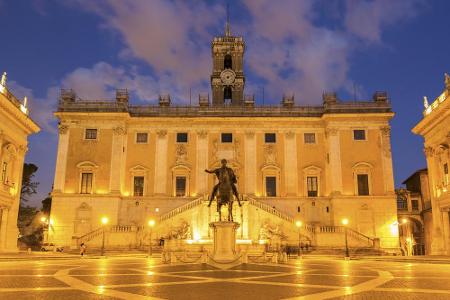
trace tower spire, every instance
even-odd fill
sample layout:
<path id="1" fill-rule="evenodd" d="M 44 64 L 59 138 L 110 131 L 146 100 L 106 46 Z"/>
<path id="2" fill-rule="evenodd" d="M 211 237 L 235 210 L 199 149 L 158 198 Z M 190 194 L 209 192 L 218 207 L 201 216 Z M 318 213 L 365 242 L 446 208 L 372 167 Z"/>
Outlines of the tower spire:
<path id="1" fill-rule="evenodd" d="M 230 36 L 231 36 L 230 30 L 229 15 L 229 4 L 227 1 L 226 14 L 226 21 L 225 32 L 225 36 L 229 37 Z"/>

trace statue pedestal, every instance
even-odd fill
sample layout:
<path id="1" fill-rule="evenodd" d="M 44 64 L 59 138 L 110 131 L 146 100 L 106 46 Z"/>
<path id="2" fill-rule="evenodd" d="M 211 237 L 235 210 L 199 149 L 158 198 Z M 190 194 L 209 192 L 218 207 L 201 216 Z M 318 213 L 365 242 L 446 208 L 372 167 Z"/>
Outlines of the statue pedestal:
<path id="1" fill-rule="evenodd" d="M 208 225 L 213 229 L 214 250 L 211 258 L 214 262 L 224 264 L 231 263 L 235 262 L 238 258 L 236 251 L 236 230 L 240 227 L 239 223 L 233 222 L 213 222 Z"/>

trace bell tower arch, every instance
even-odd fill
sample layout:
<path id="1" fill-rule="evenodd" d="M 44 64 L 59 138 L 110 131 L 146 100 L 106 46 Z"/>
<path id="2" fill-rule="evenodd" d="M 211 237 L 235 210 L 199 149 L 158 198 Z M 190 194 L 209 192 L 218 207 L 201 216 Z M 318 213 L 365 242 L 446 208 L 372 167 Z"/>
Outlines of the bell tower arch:
<path id="1" fill-rule="evenodd" d="M 242 37 L 236 37 L 231 34 L 229 22 L 227 15 L 227 19 L 224 36 L 215 37 L 211 43 L 213 66 L 211 77 L 212 101 L 212 105 L 215 106 L 231 105 L 236 106 L 243 105 L 245 77 L 243 70 L 243 59 L 245 47 L 245 44 Z"/>

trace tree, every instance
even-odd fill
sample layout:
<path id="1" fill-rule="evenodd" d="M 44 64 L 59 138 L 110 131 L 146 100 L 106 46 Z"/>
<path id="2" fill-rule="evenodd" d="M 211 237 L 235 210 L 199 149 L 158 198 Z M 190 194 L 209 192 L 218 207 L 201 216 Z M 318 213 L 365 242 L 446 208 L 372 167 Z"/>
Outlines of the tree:
<path id="1" fill-rule="evenodd" d="M 42 202 L 42 207 L 41 212 L 42 212 L 48 216 L 50 213 L 51 208 L 52 200 L 51 194 L 49 194 Z"/>
<path id="2" fill-rule="evenodd" d="M 39 184 L 39 182 L 32 181 L 38 168 L 35 164 L 30 163 L 30 164 L 26 163 L 24 164 L 22 180 L 21 193 L 21 203 L 24 203 L 29 201 L 29 197 L 37 192 L 37 188 Z"/>

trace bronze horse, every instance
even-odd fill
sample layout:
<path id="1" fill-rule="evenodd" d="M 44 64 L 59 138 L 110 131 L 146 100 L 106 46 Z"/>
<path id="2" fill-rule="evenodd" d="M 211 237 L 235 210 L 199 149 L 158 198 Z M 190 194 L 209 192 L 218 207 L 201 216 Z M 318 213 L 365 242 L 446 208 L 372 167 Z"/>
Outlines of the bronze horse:
<path id="1" fill-rule="evenodd" d="M 216 169 L 212 171 L 204 170 L 209 173 L 213 173 L 218 177 L 219 183 L 214 187 L 210 197 L 208 206 L 209 208 L 215 197 L 217 201 L 217 211 L 219 215 L 219 221 L 222 221 L 221 212 L 221 207 L 224 205 L 228 205 L 228 221 L 233 222 L 232 208 L 233 204 L 233 195 L 235 196 L 238 202 L 239 206 L 241 206 L 241 201 L 240 203 L 239 196 L 235 184 L 237 182 L 236 177 L 232 169 L 226 166 L 227 162 L 225 159 L 221 159 L 222 167 Z"/>

